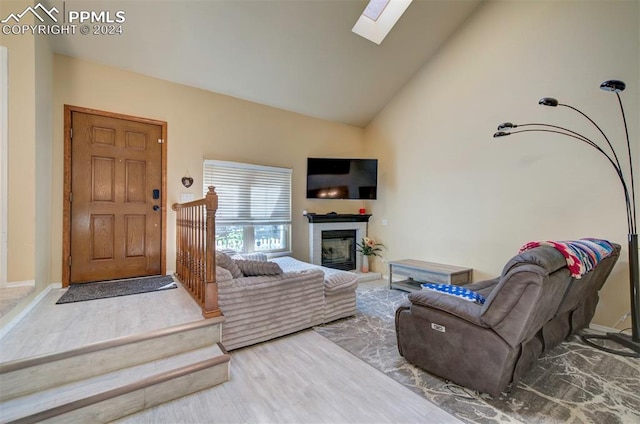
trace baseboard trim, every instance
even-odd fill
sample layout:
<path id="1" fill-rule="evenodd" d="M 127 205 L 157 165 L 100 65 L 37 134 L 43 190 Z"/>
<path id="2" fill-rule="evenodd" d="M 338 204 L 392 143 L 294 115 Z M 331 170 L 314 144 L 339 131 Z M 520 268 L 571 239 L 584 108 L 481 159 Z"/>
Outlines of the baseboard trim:
<path id="1" fill-rule="evenodd" d="M 35 280 L 27 280 L 23 281 L 9 282 L 2 283 L 0 284 L 0 288 L 15 287 L 34 285 L 35 285 Z"/>
<path id="2" fill-rule="evenodd" d="M 54 289 L 58 289 L 62 287 L 61 283 L 53 283 L 49 285 L 32 300 L 24 309 L 3 327 L 0 330 L 0 340 L 14 328 L 23 318 L 27 316 L 50 291 Z"/>

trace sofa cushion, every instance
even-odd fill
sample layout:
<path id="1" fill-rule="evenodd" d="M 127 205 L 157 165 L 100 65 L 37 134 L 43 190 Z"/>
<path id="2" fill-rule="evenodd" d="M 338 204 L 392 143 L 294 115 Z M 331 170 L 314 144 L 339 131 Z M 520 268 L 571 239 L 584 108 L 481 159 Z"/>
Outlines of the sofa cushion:
<path id="1" fill-rule="evenodd" d="M 297 260 L 291 257 L 281 257 L 270 260 L 279 264 L 285 272 L 298 271 L 310 269 L 319 269 L 323 271 L 325 275 L 324 285 L 325 289 L 325 294 L 328 296 L 346 291 L 354 291 L 358 284 L 358 276 L 354 273 L 311 264 Z"/>
<path id="2" fill-rule="evenodd" d="M 235 260 L 245 260 L 264 261 L 268 260 L 267 256 L 264 252 L 241 253 L 231 249 L 220 249 L 216 251 L 224 253 L 230 257 Z"/>
<path id="3" fill-rule="evenodd" d="M 255 252 L 251 253 L 246 253 L 237 255 L 240 257 L 234 257 L 234 259 L 240 259 L 256 261 L 267 261 L 268 259 L 266 254 L 261 252 Z"/>
<path id="4" fill-rule="evenodd" d="M 217 266 L 228 270 L 234 278 L 238 278 L 243 276 L 243 275 L 239 268 L 232 258 L 228 255 L 220 251 L 216 251 L 216 262 Z"/>
<path id="5" fill-rule="evenodd" d="M 222 266 L 216 266 L 216 281 L 219 282 L 232 280 L 233 278 L 232 274 L 226 269 L 221 267 Z"/>
<path id="6" fill-rule="evenodd" d="M 486 299 L 478 293 L 461 286 L 456 285 L 446 284 L 425 283 L 421 285 L 423 290 L 433 290 L 445 294 L 457 297 L 464 300 L 476 303 L 481 305 L 484 304 Z"/>
<path id="7" fill-rule="evenodd" d="M 233 259 L 240 259 L 242 258 L 239 252 L 235 251 L 236 250 L 225 248 L 221 248 L 223 249 L 216 249 L 217 252 L 220 252 L 225 254 Z"/>
<path id="8" fill-rule="evenodd" d="M 253 260 L 237 260 L 233 260 L 244 276 L 251 276 L 274 275 L 282 274 L 283 272 L 281 268 L 277 263 L 265 261 Z"/>

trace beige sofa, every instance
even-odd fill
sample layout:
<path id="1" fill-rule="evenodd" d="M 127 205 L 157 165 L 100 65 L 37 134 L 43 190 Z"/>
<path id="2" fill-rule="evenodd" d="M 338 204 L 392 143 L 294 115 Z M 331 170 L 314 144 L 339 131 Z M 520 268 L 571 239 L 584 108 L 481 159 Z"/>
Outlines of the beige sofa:
<path id="1" fill-rule="evenodd" d="M 268 340 L 342 318 L 354 315 L 357 283 L 357 274 L 308 264 L 289 257 L 282 257 L 267 262 L 278 265 L 283 272 L 275 275 L 241 276 L 235 277 L 218 263 L 216 275 L 218 286 L 218 304 L 225 317 L 222 341 L 228 351 Z"/>

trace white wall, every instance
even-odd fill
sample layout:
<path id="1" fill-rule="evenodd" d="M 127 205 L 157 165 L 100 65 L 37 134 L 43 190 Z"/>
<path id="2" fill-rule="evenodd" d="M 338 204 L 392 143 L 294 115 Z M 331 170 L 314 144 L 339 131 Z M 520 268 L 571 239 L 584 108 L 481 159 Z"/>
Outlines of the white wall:
<path id="1" fill-rule="evenodd" d="M 545 1 L 491 1 L 480 7 L 470 20 L 411 81 L 368 127 L 365 135 L 371 153 L 380 158 L 380 200 L 373 202 L 371 233 L 387 246 L 386 260 L 413 258 L 473 267 L 475 281 L 498 275 L 508 259 L 527 241 L 548 239 L 559 240 L 586 237 L 601 237 L 625 246 L 627 232 L 622 190 L 611 165 L 594 150 L 571 139 L 541 133 L 516 135 L 500 139 L 491 138 L 500 122 L 544 122 L 571 127 L 598 140 L 598 133 L 585 119 L 565 108 L 542 107 L 536 103 L 540 97 L 550 96 L 577 107 L 597 121 L 621 151 L 625 141 L 616 96 L 597 88 L 605 79 L 622 79 L 628 86 L 623 96 L 636 161 L 638 155 L 639 77 L 639 2 Z M 627 253 L 626 249 L 604 288 L 594 323 L 611 326 L 629 309 Z"/>

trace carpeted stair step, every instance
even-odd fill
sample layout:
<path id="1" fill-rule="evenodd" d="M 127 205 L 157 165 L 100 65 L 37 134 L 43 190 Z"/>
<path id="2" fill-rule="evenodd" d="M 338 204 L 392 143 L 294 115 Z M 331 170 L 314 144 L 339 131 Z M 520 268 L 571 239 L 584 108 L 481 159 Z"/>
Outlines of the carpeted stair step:
<path id="1" fill-rule="evenodd" d="M 117 370 L 11 399 L 0 404 L 0 422 L 31 423 L 49 422 L 80 423 L 99 423 L 108 422 L 158 404 L 217 385 L 229 380 L 229 356 L 223 349 L 220 344 L 216 343 L 194 350 Z"/>

